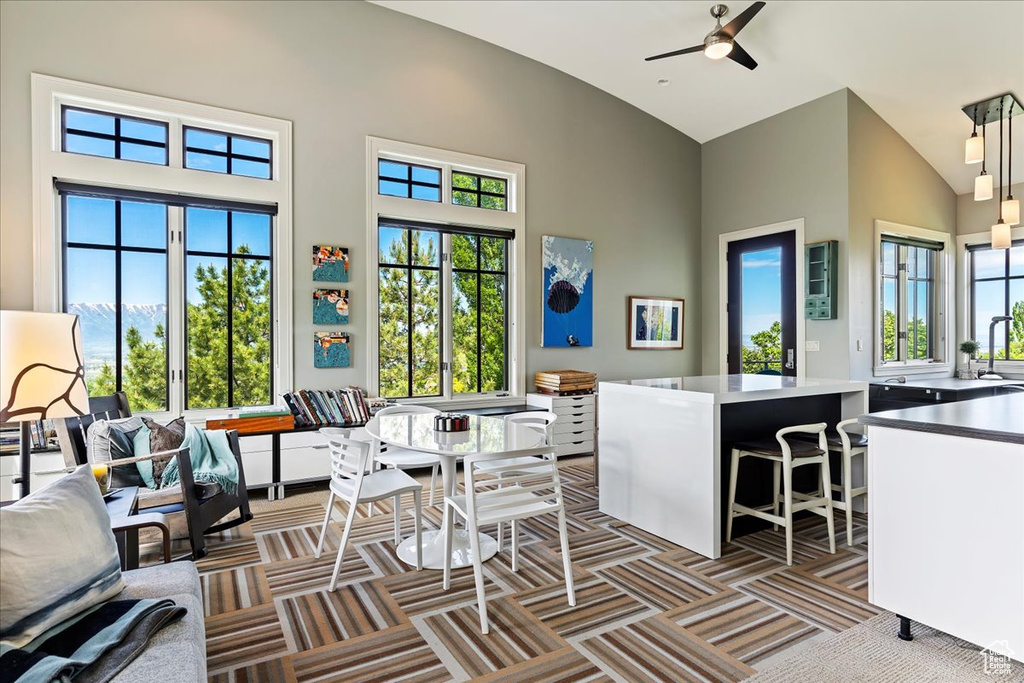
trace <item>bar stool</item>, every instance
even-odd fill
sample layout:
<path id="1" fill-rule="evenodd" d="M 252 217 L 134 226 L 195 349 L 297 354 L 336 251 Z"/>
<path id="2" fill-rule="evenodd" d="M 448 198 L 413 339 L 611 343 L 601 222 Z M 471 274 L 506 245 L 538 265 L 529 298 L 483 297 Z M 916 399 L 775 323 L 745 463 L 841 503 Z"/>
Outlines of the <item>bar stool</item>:
<path id="1" fill-rule="evenodd" d="M 867 495 L 867 461 L 868 439 L 865 433 L 847 431 L 847 427 L 859 422 L 856 418 L 838 422 L 835 432 L 826 432 L 826 442 L 829 450 L 840 454 L 842 459 L 842 481 L 841 485 L 831 484 L 831 490 L 842 494 L 842 501 L 833 499 L 833 507 L 845 511 L 846 517 L 846 532 L 848 546 L 853 546 L 853 502 L 855 498 Z M 864 486 L 852 487 L 852 458 L 858 455 L 863 455 Z M 800 437 L 808 440 L 812 437 Z"/>
<path id="2" fill-rule="evenodd" d="M 779 429 L 774 438 L 735 443 L 731 455 L 726 541 L 731 541 L 733 519 L 738 516 L 751 515 L 772 522 L 776 530 L 780 524 L 786 528 L 786 563 L 792 567 L 792 517 L 795 512 L 806 510 L 825 517 L 828 529 L 830 552 L 835 554 L 835 541 L 832 493 L 825 428 L 826 423 L 814 423 Z M 773 461 L 773 490 L 772 501 L 769 505 L 753 508 L 735 502 L 739 463 L 742 457 L 754 457 Z M 821 488 L 814 496 L 792 491 L 792 472 L 797 467 L 819 463 L 821 471 Z M 783 437 L 792 434 L 817 435 L 817 444 L 796 440 L 790 441 Z M 784 515 L 780 516 L 779 507 L 780 499 L 784 506 Z M 779 496 L 780 474 L 783 485 L 783 494 Z"/>

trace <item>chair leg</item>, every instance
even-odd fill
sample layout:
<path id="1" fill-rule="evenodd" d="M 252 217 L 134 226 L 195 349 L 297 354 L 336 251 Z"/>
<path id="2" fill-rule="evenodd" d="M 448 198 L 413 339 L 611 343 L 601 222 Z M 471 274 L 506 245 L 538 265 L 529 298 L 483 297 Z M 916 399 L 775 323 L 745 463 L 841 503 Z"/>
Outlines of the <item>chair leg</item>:
<path id="1" fill-rule="evenodd" d="M 399 494 L 394 496 L 394 537 L 396 548 L 401 542 L 401 535 L 400 531 L 401 523 L 401 495 Z"/>
<path id="2" fill-rule="evenodd" d="M 344 554 L 357 510 L 357 504 L 355 500 L 351 500 L 343 534 L 329 587 L 329 593 L 335 590 L 338 577 L 342 563 Z"/>
<path id="3" fill-rule="evenodd" d="M 733 520 L 736 489 L 737 485 L 738 467 L 740 457 L 737 449 L 733 448 L 731 458 L 729 486 L 727 516 L 726 542 L 731 542 Z"/>
<path id="4" fill-rule="evenodd" d="M 781 470 L 781 462 L 773 462 L 773 491 L 772 495 L 773 509 L 773 513 L 777 518 L 779 515 L 779 505 Z M 773 523 L 773 530 L 778 531 L 778 523 Z"/>
<path id="5" fill-rule="evenodd" d="M 784 499 L 783 503 L 785 507 L 784 513 L 786 532 L 786 557 L 787 565 L 792 566 L 793 529 L 792 518 L 793 495 L 792 482 L 792 464 L 788 461 L 784 461 L 782 471 L 783 477 Z"/>
<path id="6" fill-rule="evenodd" d="M 414 535 L 416 548 L 417 570 L 422 570 L 422 535 L 421 524 L 422 518 L 421 491 L 413 490 L 414 508 L 414 520 L 415 524 Z"/>
<path id="7" fill-rule="evenodd" d="M 443 521 L 445 538 L 444 547 L 443 570 L 443 590 L 450 590 L 450 581 L 454 528 L 454 518 L 455 512 L 453 508 L 446 503 L 443 502 L 444 509 L 443 514 Z"/>
<path id="8" fill-rule="evenodd" d="M 519 543 L 519 533 L 518 520 L 513 520 L 510 524 L 511 531 L 512 565 L 512 572 L 518 572 Z"/>
<path id="9" fill-rule="evenodd" d="M 852 489 L 852 453 L 844 448 L 843 455 L 843 500 L 845 509 L 847 542 L 850 547 L 854 546 L 853 539 L 853 533 L 852 514 L 853 502 L 851 493 Z"/>
<path id="10" fill-rule="evenodd" d="M 821 469 L 821 480 L 824 493 L 826 513 L 826 519 L 829 537 L 829 541 L 830 553 L 836 553 L 834 520 L 832 500 L 832 494 L 830 468 L 828 454 L 826 453 L 822 460 Z"/>
<path id="11" fill-rule="evenodd" d="M 503 548 L 504 527 L 504 523 L 501 521 L 497 521 L 497 537 L 498 553 L 502 552 Z M 501 478 L 500 474 L 498 478 L 497 488 L 502 489 Z"/>
<path id="12" fill-rule="evenodd" d="M 560 505 L 558 512 L 558 520 L 561 549 L 568 601 L 570 606 L 576 606 L 576 600 L 572 570 L 564 505 Z"/>
<path id="13" fill-rule="evenodd" d="M 480 616 L 481 633 L 485 634 L 489 633 L 484 580 L 482 565 L 479 534 L 475 520 L 470 519 L 467 524 L 470 537 L 471 549 L 473 556 L 474 577 L 475 581 L 478 605 Z"/>
<path id="14" fill-rule="evenodd" d="M 434 506 L 435 496 L 436 482 L 439 465 L 438 463 L 435 463 L 432 468 L 429 497 L 429 506 Z"/>
<path id="15" fill-rule="evenodd" d="M 333 511 L 333 506 L 335 497 L 335 493 L 331 490 L 326 508 L 326 513 L 315 553 L 315 558 L 319 559 L 321 555 L 331 515 Z"/>

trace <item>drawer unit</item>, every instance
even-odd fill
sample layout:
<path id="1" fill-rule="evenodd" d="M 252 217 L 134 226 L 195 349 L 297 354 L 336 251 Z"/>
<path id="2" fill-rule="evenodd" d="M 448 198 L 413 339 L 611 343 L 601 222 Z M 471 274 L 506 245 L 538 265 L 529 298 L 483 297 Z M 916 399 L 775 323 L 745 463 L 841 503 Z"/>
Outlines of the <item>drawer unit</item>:
<path id="1" fill-rule="evenodd" d="M 526 399 L 529 405 L 549 411 L 558 416 L 552 427 L 553 441 L 558 456 L 565 455 L 589 453 L 594 452 L 595 436 L 596 398 L 594 394 L 575 396 L 553 396 L 541 394 L 529 394 Z"/>
<path id="2" fill-rule="evenodd" d="M 324 436 L 314 431 L 309 432 L 285 433 L 280 435 L 280 483 L 286 483 L 311 479 L 329 479 L 331 470 L 330 461 L 330 451 Z"/>
<path id="3" fill-rule="evenodd" d="M 247 488 L 260 488 L 271 485 L 273 481 L 273 463 L 272 450 L 243 452 L 241 457 L 244 470 Z"/>

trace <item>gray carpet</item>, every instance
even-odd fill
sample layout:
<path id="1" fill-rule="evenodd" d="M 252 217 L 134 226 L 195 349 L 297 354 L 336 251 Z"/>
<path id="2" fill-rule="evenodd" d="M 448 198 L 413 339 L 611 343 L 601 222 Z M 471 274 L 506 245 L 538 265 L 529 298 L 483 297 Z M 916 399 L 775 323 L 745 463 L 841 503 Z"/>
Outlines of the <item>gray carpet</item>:
<path id="1" fill-rule="evenodd" d="M 1005 674 L 985 674 L 983 658 L 978 648 L 966 642 L 917 623 L 913 624 L 914 641 L 904 642 L 895 637 L 899 621 L 893 613 L 883 613 L 845 631 L 824 642 L 802 651 L 792 658 L 747 679 L 744 683 L 852 683 L 899 682 L 928 683 L 1024 683 L 1024 665 L 1014 661 L 1012 670 Z"/>

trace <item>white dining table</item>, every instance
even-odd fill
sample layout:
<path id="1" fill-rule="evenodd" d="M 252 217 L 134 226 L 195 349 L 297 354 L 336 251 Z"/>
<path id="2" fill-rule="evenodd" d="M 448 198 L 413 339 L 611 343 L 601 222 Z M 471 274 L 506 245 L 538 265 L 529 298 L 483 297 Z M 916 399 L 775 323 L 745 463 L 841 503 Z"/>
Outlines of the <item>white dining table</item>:
<path id="1" fill-rule="evenodd" d="M 437 455 L 440 460 L 444 495 L 454 495 L 457 483 L 457 461 L 469 455 L 483 453 L 507 453 L 513 458 L 521 451 L 544 446 L 544 435 L 530 428 L 515 424 L 506 424 L 502 418 L 470 415 L 469 430 L 460 432 L 440 432 L 434 430 L 434 414 L 375 416 L 367 423 L 365 429 L 370 436 L 384 444 Z M 445 539 L 443 525 L 441 530 L 423 531 L 422 536 L 422 566 L 431 569 L 443 569 Z M 457 528 L 452 543 L 452 567 L 472 566 L 473 559 L 468 532 Z M 398 546 L 397 555 L 405 563 L 416 566 L 415 537 L 409 537 Z M 498 552 L 496 540 L 484 534 L 480 534 L 481 561 L 488 560 Z"/>

